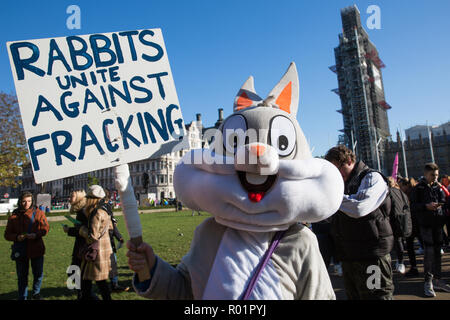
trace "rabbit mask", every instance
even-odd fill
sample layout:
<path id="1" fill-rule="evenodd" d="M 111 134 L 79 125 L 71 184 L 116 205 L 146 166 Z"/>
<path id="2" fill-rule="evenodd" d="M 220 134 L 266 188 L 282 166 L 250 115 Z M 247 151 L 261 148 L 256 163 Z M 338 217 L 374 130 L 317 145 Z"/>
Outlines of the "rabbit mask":
<path id="1" fill-rule="evenodd" d="M 291 63 L 286 73 L 265 99 L 260 98 L 254 91 L 253 77 L 249 77 L 239 91 L 234 102 L 234 113 L 225 119 L 219 128 L 210 149 L 190 150 L 175 168 L 174 179 L 175 192 L 180 201 L 189 208 L 206 211 L 212 214 L 218 223 L 239 230 L 261 232 L 285 230 L 291 225 L 298 222 L 315 222 L 326 219 L 337 211 L 342 201 L 344 186 L 342 178 L 337 168 L 328 161 L 312 157 L 307 141 L 296 119 L 299 91 L 299 82 L 295 64 Z"/>

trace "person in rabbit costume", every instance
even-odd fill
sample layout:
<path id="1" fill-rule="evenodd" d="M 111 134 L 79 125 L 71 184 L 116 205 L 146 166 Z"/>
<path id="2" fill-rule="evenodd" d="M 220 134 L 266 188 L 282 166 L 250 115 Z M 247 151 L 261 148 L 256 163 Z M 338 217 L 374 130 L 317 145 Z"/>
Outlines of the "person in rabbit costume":
<path id="1" fill-rule="evenodd" d="M 215 139 L 211 149 L 191 150 L 176 167 L 174 175 L 174 185 L 177 197 L 184 205 L 195 210 L 203 210 L 213 214 L 196 228 L 190 250 L 175 269 L 156 255 L 150 246 L 144 243 L 137 248 L 128 242 L 129 266 L 136 272 L 140 271 L 146 261 L 151 272 L 151 280 L 140 282 L 136 274 L 133 281 L 136 292 L 144 297 L 159 299 L 335 299 L 335 295 L 314 234 L 300 222 L 316 222 L 327 218 L 337 211 L 342 200 L 344 187 L 342 178 L 334 165 L 325 160 L 313 158 L 304 135 L 296 119 L 299 89 L 297 70 L 292 62 L 287 72 L 266 99 L 261 99 L 255 92 L 252 76 L 247 80 L 239 91 L 234 104 L 234 113 L 224 120 Z"/>

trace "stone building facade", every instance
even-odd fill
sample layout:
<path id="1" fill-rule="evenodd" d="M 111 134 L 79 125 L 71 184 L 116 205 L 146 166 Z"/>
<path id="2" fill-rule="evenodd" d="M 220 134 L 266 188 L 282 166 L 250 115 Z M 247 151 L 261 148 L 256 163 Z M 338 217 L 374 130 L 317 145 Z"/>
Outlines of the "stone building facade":
<path id="1" fill-rule="evenodd" d="M 401 176 L 413 177 L 417 179 L 423 175 L 424 164 L 430 162 L 434 162 L 440 167 L 440 174 L 450 174 L 450 121 L 437 126 L 430 126 L 418 125 L 405 130 L 405 138 L 403 142 L 405 158 L 403 157 L 402 142 L 399 131 L 397 132 L 396 141 L 390 141 L 386 143 L 385 160 L 385 167 L 389 169 L 389 174 L 391 174 L 394 159 L 397 151 L 399 155 L 399 166 L 398 171 Z M 405 161 L 407 170 L 405 172 Z"/>

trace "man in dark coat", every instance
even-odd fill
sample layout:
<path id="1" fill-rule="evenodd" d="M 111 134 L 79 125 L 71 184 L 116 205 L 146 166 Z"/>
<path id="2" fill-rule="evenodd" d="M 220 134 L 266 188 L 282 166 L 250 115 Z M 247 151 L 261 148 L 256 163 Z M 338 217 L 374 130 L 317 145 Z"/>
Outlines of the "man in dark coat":
<path id="1" fill-rule="evenodd" d="M 443 242 L 443 226 L 445 219 L 443 211 L 445 207 L 445 196 L 437 181 L 439 174 L 439 167 L 433 163 L 427 163 L 424 169 L 424 176 L 414 188 L 411 195 L 411 209 L 417 216 L 424 247 L 424 275 L 425 277 L 424 290 L 425 295 L 432 297 L 436 296 L 434 289 L 450 292 L 450 286 L 441 279 L 441 250 Z"/>

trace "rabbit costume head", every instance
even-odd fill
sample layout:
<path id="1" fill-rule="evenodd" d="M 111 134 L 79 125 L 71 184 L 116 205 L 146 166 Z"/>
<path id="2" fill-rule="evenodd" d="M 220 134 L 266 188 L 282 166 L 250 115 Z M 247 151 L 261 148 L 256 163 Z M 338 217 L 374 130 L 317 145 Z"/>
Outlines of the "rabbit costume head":
<path id="1" fill-rule="evenodd" d="M 193 150 L 186 154 L 175 170 L 174 183 L 176 194 L 180 201 L 189 208 L 207 211 L 213 215 L 218 223 L 239 230 L 262 232 L 284 230 L 294 223 L 301 222 L 316 222 L 327 218 L 336 212 L 341 204 L 344 187 L 343 180 L 337 168 L 326 160 L 313 158 L 306 139 L 296 119 L 299 96 L 299 82 L 295 64 L 291 63 L 286 73 L 265 99 L 259 98 L 254 89 L 253 77 L 249 77 L 239 91 L 234 102 L 234 113 L 225 119 L 216 134 L 210 149 Z"/>

